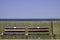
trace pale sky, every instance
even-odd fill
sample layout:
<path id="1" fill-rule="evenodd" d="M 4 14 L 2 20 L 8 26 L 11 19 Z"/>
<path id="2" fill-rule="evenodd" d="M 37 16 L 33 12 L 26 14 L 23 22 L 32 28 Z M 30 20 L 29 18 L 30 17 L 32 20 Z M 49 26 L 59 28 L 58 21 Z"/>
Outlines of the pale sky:
<path id="1" fill-rule="evenodd" d="M 60 18 L 60 0 L 0 0 L 0 18 L 15 18 L 13 19 L 20 18 L 18 19 L 23 18 Z"/>

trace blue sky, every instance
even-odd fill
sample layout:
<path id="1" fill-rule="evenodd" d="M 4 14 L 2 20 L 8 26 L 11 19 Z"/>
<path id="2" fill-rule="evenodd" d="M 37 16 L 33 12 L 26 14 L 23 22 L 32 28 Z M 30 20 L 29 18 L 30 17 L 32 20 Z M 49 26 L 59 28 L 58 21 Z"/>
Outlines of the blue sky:
<path id="1" fill-rule="evenodd" d="M 60 0 L 0 0 L 0 18 L 60 18 Z"/>

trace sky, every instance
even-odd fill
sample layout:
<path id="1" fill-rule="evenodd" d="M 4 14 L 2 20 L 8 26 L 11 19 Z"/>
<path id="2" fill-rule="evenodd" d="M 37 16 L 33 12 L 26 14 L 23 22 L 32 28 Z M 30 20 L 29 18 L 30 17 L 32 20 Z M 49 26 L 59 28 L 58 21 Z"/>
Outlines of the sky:
<path id="1" fill-rule="evenodd" d="M 15 19 L 18 18 L 16 19 L 20 18 L 18 19 L 23 18 L 59 18 L 60 20 L 60 0 L 0 0 L 0 19 L 5 19 L 3 18 L 11 19 L 9 18 L 14 19 Z"/>

